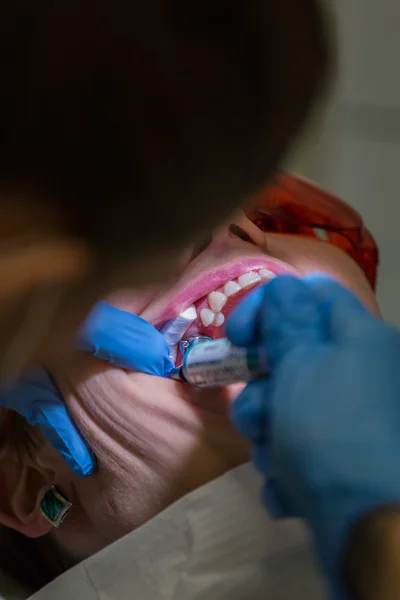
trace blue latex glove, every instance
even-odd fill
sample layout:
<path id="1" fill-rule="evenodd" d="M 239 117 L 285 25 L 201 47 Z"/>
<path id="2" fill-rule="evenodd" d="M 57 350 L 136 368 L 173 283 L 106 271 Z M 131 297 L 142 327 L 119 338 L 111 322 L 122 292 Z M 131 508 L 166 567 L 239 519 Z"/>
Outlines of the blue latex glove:
<path id="1" fill-rule="evenodd" d="M 82 477 L 92 474 L 96 468 L 96 460 L 70 417 L 68 410 L 62 398 L 58 389 L 45 370 L 41 369 L 36 369 L 27 373 L 8 391 L 2 391 L 0 398 L 0 403 L 2 407 L 13 410 L 23 416 L 31 425 L 40 427 L 44 435 L 52 445 L 61 455 L 75 474 Z"/>
<path id="2" fill-rule="evenodd" d="M 332 280 L 319 276 L 312 276 L 302 280 L 291 277 L 279 277 L 247 298 L 227 322 L 227 334 L 233 343 L 243 346 L 263 344 L 269 356 L 271 372 L 269 379 L 251 382 L 237 399 L 232 411 L 233 420 L 240 432 L 252 441 L 254 463 L 266 478 L 264 501 L 274 516 L 299 516 L 307 520 L 314 535 L 317 550 L 326 574 L 332 583 L 333 591 L 341 594 L 338 576 L 342 550 L 354 523 L 372 509 L 383 504 L 400 502 L 400 333 L 368 312 L 351 293 Z"/>
<path id="3" fill-rule="evenodd" d="M 89 352 L 94 356 L 116 366 L 130 370 L 139 371 L 164 378 L 175 367 L 169 357 L 169 349 L 163 336 L 150 324 L 140 317 L 114 307 L 101 300 L 92 311 L 81 329 L 78 339 L 78 348 Z"/>
<path id="4" fill-rule="evenodd" d="M 81 330 L 77 342 L 78 349 L 84 350 L 103 360 L 120 367 L 160 376 L 166 376 L 173 366 L 168 354 L 168 347 L 163 337 L 152 325 L 135 315 L 115 308 L 102 300 L 92 311 Z M 30 424 L 39 426 L 45 436 L 55 449 L 59 451 L 73 471 L 80 476 L 90 475 L 95 469 L 95 460 L 72 421 L 58 390 L 44 370 L 38 369 L 28 374 L 9 390 L 3 391 L 0 395 L 0 406 L 14 410 L 27 419 Z"/>

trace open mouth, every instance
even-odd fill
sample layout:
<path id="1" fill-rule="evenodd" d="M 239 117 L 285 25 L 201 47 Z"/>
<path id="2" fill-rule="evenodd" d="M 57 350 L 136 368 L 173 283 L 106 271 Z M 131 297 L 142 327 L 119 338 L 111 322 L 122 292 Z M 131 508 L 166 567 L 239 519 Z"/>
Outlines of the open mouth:
<path id="1" fill-rule="evenodd" d="M 163 333 L 170 350 L 170 358 L 178 366 L 182 361 L 181 342 L 198 335 L 216 339 L 224 337 L 226 320 L 246 295 L 262 284 L 266 283 L 279 275 L 288 274 L 297 275 L 296 271 L 288 265 L 280 261 L 266 257 L 250 260 L 240 260 L 232 264 L 221 267 L 207 273 L 180 292 L 174 300 L 174 305 L 179 309 L 172 318 L 164 320 L 157 328 Z M 179 298 L 186 298 L 183 306 Z"/>

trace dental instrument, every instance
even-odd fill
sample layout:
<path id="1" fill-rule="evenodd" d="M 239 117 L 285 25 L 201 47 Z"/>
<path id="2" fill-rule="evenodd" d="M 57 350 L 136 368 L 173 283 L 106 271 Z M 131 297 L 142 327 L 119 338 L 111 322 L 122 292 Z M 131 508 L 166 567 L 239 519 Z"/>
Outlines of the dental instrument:
<path id="1" fill-rule="evenodd" d="M 242 348 L 235 346 L 226 338 L 216 340 L 203 336 L 195 336 L 180 343 L 180 348 L 183 355 L 183 363 L 170 372 L 169 377 L 177 381 L 188 383 L 193 386 L 203 388 L 209 388 L 225 386 L 230 384 L 244 382 L 268 376 L 267 358 L 264 350 L 258 347 Z"/>
<path id="2" fill-rule="evenodd" d="M 161 332 L 168 346 L 170 359 L 175 363 L 177 352 L 178 344 L 186 332 L 195 320 L 197 317 L 197 312 L 194 305 L 191 305 L 175 318 L 170 320 L 162 327 Z"/>

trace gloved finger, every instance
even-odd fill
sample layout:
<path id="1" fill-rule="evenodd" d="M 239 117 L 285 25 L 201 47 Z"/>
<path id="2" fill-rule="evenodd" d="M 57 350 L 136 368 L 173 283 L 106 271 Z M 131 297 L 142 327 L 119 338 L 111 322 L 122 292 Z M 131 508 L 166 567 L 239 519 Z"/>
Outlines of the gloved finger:
<path id="1" fill-rule="evenodd" d="M 116 366 L 133 371 L 138 371 L 152 375 L 164 377 L 174 366 L 169 356 L 169 348 L 162 334 L 154 328 L 151 324 L 137 316 L 127 313 L 132 319 L 120 321 L 117 329 L 102 336 L 101 346 L 94 355 Z"/>
<path id="2" fill-rule="evenodd" d="M 97 304 L 81 329 L 77 343 L 79 349 L 90 352 L 95 357 L 106 361 L 113 365 L 129 370 L 138 371 L 158 376 L 166 376 L 174 366 L 169 357 L 169 348 L 162 334 L 158 331 L 148 322 L 138 316 L 116 308 L 104 301 Z"/>
<path id="3" fill-rule="evenodd" d="M 321 309 L 325 315 L 327 331 L 330 337 L 345 339 L 358 338 L 360 334 L 365 332 L 366 320 L 370 321 L 376 319 L 354 293 L 334 279 L 319 273 L 312 273 L 305 278 L 306 281 L 317 295 L 321 303 Z"/>
<path id="4" fill-rule="evenodd" d="M 259 320 L 258 316 L 264 293 L 265 286 L 260 286 L 248 295 L 234 311 L 228 319 L 226 325 L 226 334 L 230 341 L 237 346 L 244 346 L 255 345 L 258 341 L 258 332 Z"/>
<path id="5" fill-rule="evenodd" d="M 292 518 L 297 518 L 300 516 L 297 512 L 285 499 L 280 489 L 279 482 L 276 478 L 271 477 L 267 480 L 263 489 L 262 496 L 263 502 L 266 507 L 273 518 L 277 519 Z"/>
<path id="6" fill-rule="evenodd" d="M 251 381 L 234 402 L 231 408 L 231 417 L 234 425 L 243 436 L 254 441 L 265 439 L 266 431 L 266 424 L 269 411 L 272 383 L 268 380 Z"/>
<path id="7" fill-rule="evenodd" d="M 261 442 L 256 442 L 251 445 L 251 460 L 256 468 L 264 477 L 268 478 L 269 474 L 269 468 L 267 447 L 265 441 L 259 441 Z"/>
<path id="8" fill-rule="evenodd" d="M 58 452 L 62 455 L 73 472 L 79 476 L 84 477 L 92 473 L 97 466 L 94 458 L 73 422 L 57 388 L 44 369 L 37 369 L 29 372 L 16 384 L 11 388 L 0 393 L 0 406 L 14 410 L 27 420 L 30 425 L 40 427 L 45 437 Z"/>
<path id="9" fill-rule="evenodd" d="M 54 398 L 51 405 L 44 408 L 40 406 L 34 416 L 33 420 L 39 425 L 45 437 L 55 449 L 59 452 L 66 462 L 71 470 L 79 477 L 85 477 L 93 473 L 96 469 L 96 463 L 94 455 L 91 452 L 72 421 L 67 409 L 65 405 L 61 399 Z"/>
<path id="10" fill-rule="evenodd" d="M 281 276 L 271 281 L 265 288 L 261 311 L 261 326 L 263 342 L 266 348 L 268 357 L 272 367 L 281 361 L 287 353 L 297 346 L 308 346 L 313 343 L 317 343 L 326 339 L 326 328 L 318 299 L 309 284 L 302 280 L 291 276 Z"/>
<path id="11" fill-rule="evenodd" d="M 366 312 L 366 308 L 355 294 L 337 280 L 323 273 L 318 272 L 314 272 L 304 276 L 304 281 L 316 292 L 319 299 L 328 305 L 336 303 L 338 301 L 344 302 L 348 305 L 349 309 Z"/>
<path id="12" fill-rule="evenodd" d="M 175 364 L 172 361 L 169 355 L 168 357 L 164 357 L 163 376 L 167 379 L 169 375 L 173 368 L 174 369 L 175 368 Z"/>

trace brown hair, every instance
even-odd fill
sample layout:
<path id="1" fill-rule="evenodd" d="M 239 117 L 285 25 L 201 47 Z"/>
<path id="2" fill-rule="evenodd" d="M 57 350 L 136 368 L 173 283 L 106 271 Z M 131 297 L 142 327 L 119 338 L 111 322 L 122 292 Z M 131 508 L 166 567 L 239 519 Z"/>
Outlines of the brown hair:
<path id="1" fill-rule="evenodd" d="M 316 0 L 206 0 L 191 2 L 180 0 L 147 0 L 143 3 L 124 0 L 14 0 L 0 5 L 0 185 L 9 184 L 48 199 L 63 209 L 73 232 L 89 240 L 101 257 L 102 265 L 116 266 L 121 254 L 149 253 L 187 241 L 207 227 L 211 227 L 248 198 L 268 176 L 302 122 L 322 82 L 328 61 L 326 38 Z"/>
<path id="2" fill-rule="evenodd" d="M 7 527 L 0 526 L 0 570 L 28 588 L 30 593 L 35 592 L 73 566 L 73 564 L 57 547 L 50 536 L 34 539 L 29 538 Z M 5 590 L 0 590 L 0 595 Z"/>
<path id="3" fill-rule="evenodd" d="M 14 186 L 28 197 L 38 195 L 63 209 L 72 234 L 86 238 L 96 251 L 103 269 L 116 267 L 121 255 L 138 256 L 188 241 L 206 228 L 211 228 L 247 199 L 266 180 L 304 120 L 315 96 L 322 86 L 329 61 L 328 45 L 317 0 L 144 0 L 13 0 L 0 3 L 0 203 L 2 186 Z M 30 540 L 3 527 L 0 531 L 0 568 L 27 579 L 36 589 L 66 567 L 49 548 L 50 540 Z"/>

